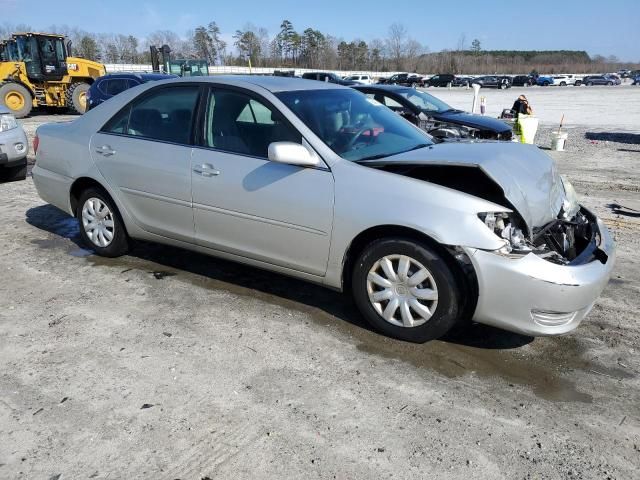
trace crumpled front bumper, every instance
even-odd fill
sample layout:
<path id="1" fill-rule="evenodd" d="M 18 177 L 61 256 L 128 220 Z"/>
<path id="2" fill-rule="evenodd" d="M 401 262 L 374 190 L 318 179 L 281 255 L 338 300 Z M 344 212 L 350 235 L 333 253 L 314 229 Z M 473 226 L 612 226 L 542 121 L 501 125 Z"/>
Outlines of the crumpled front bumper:
<path id="1" fill-rule="evenodd" d="M 589 312 L 608 282 L 615 264 L 615 244 L 606 227 L 600 219 L 594 218 L 601 238 L 597 246 L 601 257 L 580 265 L 558 265 L 545 260 L 532 253 L 520 258 L 512 258 L 495 253 L 474 249 L 465 249 L 475 269 L 478 281 L 479 295 L 473 321 L 494 326 L 506 330 L 533 336 L 560 335 L 571 331 L 577 327 Z"/>

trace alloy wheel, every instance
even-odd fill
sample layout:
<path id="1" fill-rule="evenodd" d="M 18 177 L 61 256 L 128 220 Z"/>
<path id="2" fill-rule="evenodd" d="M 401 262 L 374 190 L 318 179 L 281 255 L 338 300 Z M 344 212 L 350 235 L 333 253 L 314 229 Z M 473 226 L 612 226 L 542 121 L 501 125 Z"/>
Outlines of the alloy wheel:
<path id="1" fill-rule="evenodd" d="M 388 255 L 375 262 L 368 273 L 367 280 L 367 292 L 372 306 L 383 319 L 393 325 L 401 327 L 415 327 L 425 324 L 434 315 L 438 302 L 438 292 L 436 283 L 430 271 L 418 261 L 406 255 Z"/>

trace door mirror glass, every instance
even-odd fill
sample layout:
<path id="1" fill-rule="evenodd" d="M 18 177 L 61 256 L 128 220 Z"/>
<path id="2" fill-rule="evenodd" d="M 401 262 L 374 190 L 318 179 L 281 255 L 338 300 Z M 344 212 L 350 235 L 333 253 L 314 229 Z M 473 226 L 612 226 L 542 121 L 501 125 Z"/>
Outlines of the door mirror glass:
<path id="1" fill-rule="evenodd" d="M 317 155 L 310 152 L 307 148 L 300 144 L 291 142 L 272 142 L 268 148 L 268 158 L 270 161 L 306 167 L 315 166 L 319 164 L 319 159 Z"/>

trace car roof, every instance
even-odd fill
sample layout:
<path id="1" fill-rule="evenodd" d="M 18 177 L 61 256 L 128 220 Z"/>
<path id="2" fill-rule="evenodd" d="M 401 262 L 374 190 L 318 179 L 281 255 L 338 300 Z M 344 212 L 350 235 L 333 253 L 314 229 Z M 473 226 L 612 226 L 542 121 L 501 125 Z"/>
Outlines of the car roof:
<path id="1" fill-rule="evenodd" d="M 115 73 L 110 73 L 102 77 L 101 76 L 101 80 L 106 79 L 116 79 L 120 78 L 129 79 L 156 80 L 161 80 L 174 78 L 178 78 L 178 75 L 159 73 L 154 73 L 132 72 L 117 72 Z"/>
<path id="2" fill-rule="evenodd" d="M 290 77 L 249 75 L 214 75 L 216 76 L 188 77 L 167 80 L 163 83 L 215 83 L 248 87 L 253 86 L 261 87 L 266 90 L 272 93 L 291 91 L 318 90 L 343 89 L 348 89 L 348 87 L 329 82 Z"/>

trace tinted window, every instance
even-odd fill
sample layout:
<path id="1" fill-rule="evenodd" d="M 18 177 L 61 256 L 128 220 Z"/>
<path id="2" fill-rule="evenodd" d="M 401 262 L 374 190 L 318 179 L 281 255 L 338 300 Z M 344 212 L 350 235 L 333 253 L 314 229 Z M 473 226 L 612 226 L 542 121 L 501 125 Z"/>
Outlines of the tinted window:
<path id="1" fill-rule="evenodd" d="M 206 116 L 204 141 L 205 146 L 236 153 L 245 154 L 264 158 L 268 158 L 268 147 L 270 143 L 284 141 L 302 143 L 302 136 L 285 121 L 284 117 L 275 109 L 247 95 L 233 91 L 212 89 L 208 103 Z"/>
<path id="2" fill-rule="evenodd" d="M 422 110 L 441 113 L 446 111 L 453 110 L 450 106 L 429 94 L 416 89 L 408 88 L 407 89 L 403 89 L 398 92 L 400 95 Z"/>
<path id="3" fill-rule="evenodd" d="M 176 87 L 164 88 L 154 91 L 121 112 L 111 119 L 102 131 L 177 143 L 186 144 L 190 142 L 192 122 L 195 112 L 198 95 L 198 86 L 178 86 Z"/>
<path id="4" fill-rule="evenodd" d="M 128 89 L 128 81 L 125 79 L 108 79 L 101 82 L 100 86 L 100 90 L 105 94 L 113 96 L 118 94 Z"/>
<path id="5" fill-rule="evenodd" d="M 378 94 L 369 94 L 366 96 L 373 97 L 377 101 L 388 107 L 392 109 L 401 109 L 404 107 L 400 103 L 390 97 L 384 95 Z"/>

